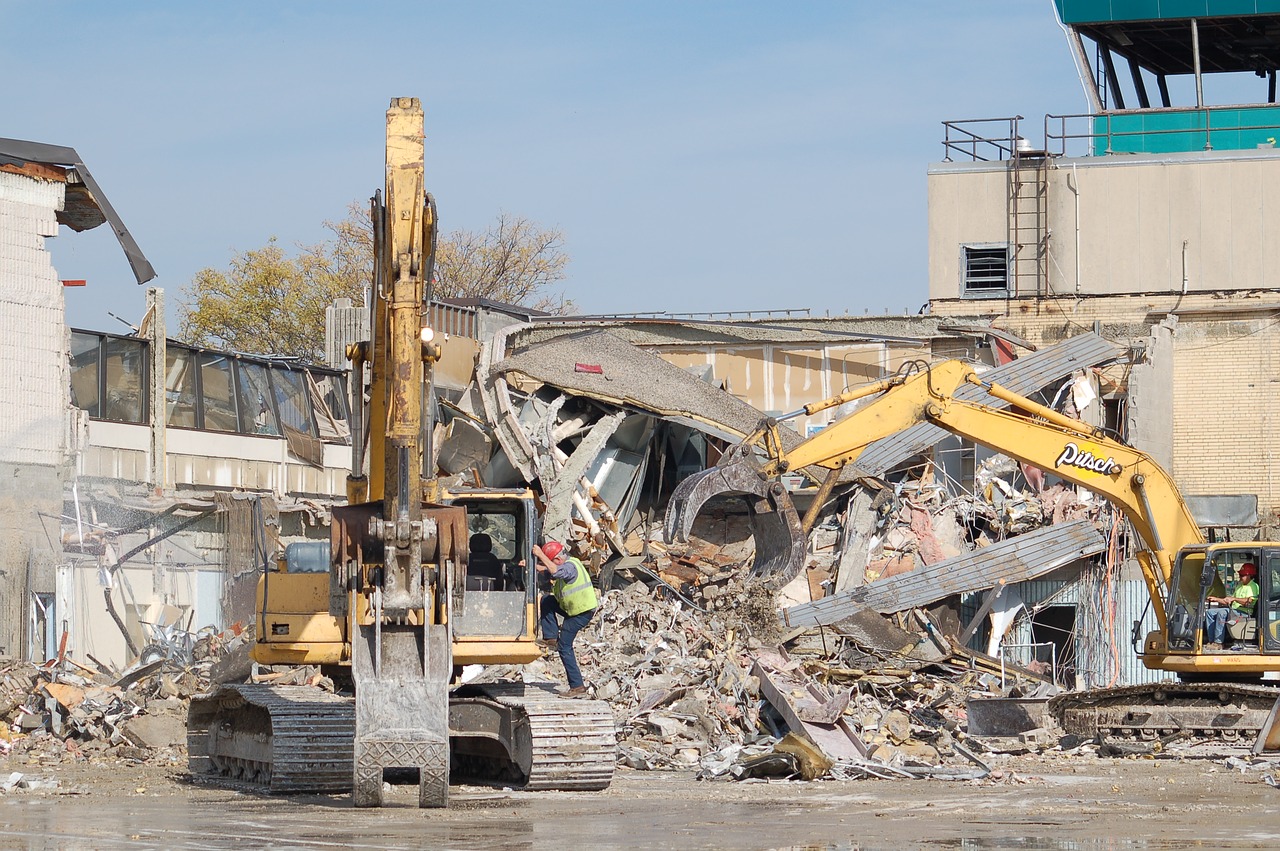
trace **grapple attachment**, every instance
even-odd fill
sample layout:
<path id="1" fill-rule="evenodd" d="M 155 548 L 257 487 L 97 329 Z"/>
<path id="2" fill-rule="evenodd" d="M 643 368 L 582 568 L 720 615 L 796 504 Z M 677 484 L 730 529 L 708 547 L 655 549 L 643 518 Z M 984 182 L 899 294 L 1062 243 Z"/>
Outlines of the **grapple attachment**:
<path id="1" fill-rule="evenodd" d="M 740 458 L 689 476 L 677 486 L 668 505 L 664 523 L 664 538 L 667 543 L 687 541 L 697 515 L 709 500 L 723 496 L 740 496 L 747 504 L 756 550 L 750 574 L 772 587 L 779 588 L 799 574 L 805 563 L 807 539 L 791 499 L 782 483 L 763 477 L 751 460 Z"/>

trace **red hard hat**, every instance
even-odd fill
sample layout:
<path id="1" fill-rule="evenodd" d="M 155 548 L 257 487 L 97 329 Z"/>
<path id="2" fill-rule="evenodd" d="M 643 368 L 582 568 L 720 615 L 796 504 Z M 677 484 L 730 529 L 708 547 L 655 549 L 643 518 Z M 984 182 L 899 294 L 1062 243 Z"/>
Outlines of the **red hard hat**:
<path id="1" fill-rule="evenodd" d="M 542 546 L 542 549 L 545 555 L 550 559 L 554 559 L 561 554 L 564 548 L 562 544 L 556 541 L 549 541 Z"/>
<path id="2" fill-rule="evenodd" d="M 1239 574 L 1242 576 L 1248 575 L 1257 576 L 1257 567 L 1252 563 L 1246 562 L 1239 568 Z"/>

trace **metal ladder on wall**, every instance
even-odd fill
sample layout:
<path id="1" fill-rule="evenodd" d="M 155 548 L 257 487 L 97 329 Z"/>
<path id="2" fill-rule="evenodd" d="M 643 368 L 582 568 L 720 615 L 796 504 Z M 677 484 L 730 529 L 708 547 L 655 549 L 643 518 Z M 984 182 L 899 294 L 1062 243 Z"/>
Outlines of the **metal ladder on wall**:
<path id="1" fill-rule="evenodd" d="M 1049 157 L 1045 151 L 1029 151 L 1019 147 L 1015 140 L 1008 170 L 1008 199 L 1009 297 L 1032 295 L 1039 297 L 1047 293 L 1047 274 L 1048 226 L 1047 214 Z"/>

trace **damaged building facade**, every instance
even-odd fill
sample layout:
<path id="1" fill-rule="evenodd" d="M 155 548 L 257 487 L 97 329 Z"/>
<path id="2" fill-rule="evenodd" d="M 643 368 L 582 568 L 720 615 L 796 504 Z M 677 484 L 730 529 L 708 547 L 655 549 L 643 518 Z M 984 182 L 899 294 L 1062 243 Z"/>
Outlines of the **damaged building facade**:
<path id="1" fill-rule="evenodd" d="M 60 519 L 74 425 L 66 399 L 68 372 L 63 288 L 44 245 L 46 238 L 57 236 L 61 225 L 78 232 L 110 223 L 140 283 L 154 274 L 77 152 L 72 148 L 12 139 L 0 139 L 0 398 L 6 411 L 0 426 L 0 657 L 26 657 L 56 638 L 59 630 L 55 601 L 58 568 L 62 561 Z"/>
<path id="2" fill-rule="evenodd" d="M 1105 423 L 1167 465 L 1208 526 L 1243 526 L 1272 536 L 1280 500 L 1270 447 L 1276 443 L 1275 354 L 1277 347 L 1277 248 L 1269 235 L 1276 212 L 1268 200 L 1280 191 L 1280 109 L 1250 64 L 1247 31 L 1280 23 L 1280 5 L 1260 2 L 1256 15 L 1214 13 L 1232 5 L 1207 3 L 1207 15 L 1194 22 L 1189 16 L 1138 17 L 1082 0 L 1057 0 L 1094 109 L 1088 114 L 1046 117 L 1042 125 L 1015 118 L 944 124 L 946 160 L 929 167 L 930 303 L 934 314 L 984 321 L 1041 346 L 1093 329 L 1132 351 L 1132 358 L 1099 376 Z M 1260 103 L 1206 105 L 1195 92 L 1224 88 L 1219 79 L 1233 74 L 1248 77 Z M 1186 105 L 1169 100 L 1173 83 L 1181 83 Z"/>
<path id="3" fill-rule="evenodd" d="M 931 314 L 987 324 L 1042 348 L 1091 331 L 1116 344 L 1123 353 L 1109 365 L 1083 374 L 1076 390 L 1079 415 L 1149 453 L 1172 473 L 1201 525 L 1218 537 L 1275 539 L 1280 500 L 1271 447 L 1276 444 L 1275 352 L 1279 343 L 1276 248 L 1269 236 L 1275 211 L 1268 200 L 1280 191 L 1280 107 L 1276 106 L 1275 72 L 1253 74 L 1257 67 L 1275 68 L 1276 58 L 1257 55 L 1249 34 L 1280 24 L 1280 4 L 1199 3 L 1196 14 L 1076 0 L 1055 2 L 1092 108 L 1084 115 L 1046 115 L 1042 123 L 1017 117 L 943 123 L 945 160 L 929 167 L 929 281 Z M 1016 589 L 1030 612 L 1054 614 L 1055 629 L 1074 625 L 1077 640 L 1102 628 L 1126 633 L 1143 612 L 1146 596 L 1131 565 L 1118 576 L 1087 571 L 1081 583 L 1056 575 Z M 1257 95 L 1256 102 L 1207 104 L 1204 92 L 1229 90 L 1220 80 L 1232 77 Z M 1013 640 L 1032 642 L 1032 629 L 1024 614 Z M 1014 475 L 1015 489 L 1035 495 L 1039 484 Z M 1106 600 L 1121 611 L 1092 625 Z"/>
<path id="4" fill-rule="evenodd" d="M 475 380 L 460 398 L 440 437 L 441 471 L 487 487 L 532 483 L 546 498 L 545 536 L 571 541 L 609 576 L 658 582 L 696 603 L 717 596 L 727 570 L 746 568 L 758 552 L 742 504 L 719 505 L 700 527 L 698 547 L 672 549 L 662 541 L 662 512 L 676 483 L 718 462 L 723 452 L 755 430 L 763 416 L 794 412 L 837 392 L 890 376 L 909 365 L 959 356 L 1014 390 L 1050 401 L 1080 384 L 1079 377 L 1124 355 L 1124 350 L 1092 333 L 1033 353 L 1029 344 L 982 324 L 939 317 L 771 317 L 751 319 L 548 317 L 507 327 L 481 344 Z M 1011 616 L 1024 611 L 1018 591 L 1056 570 L 1075 579 L 1092 570 L 1109 577 L 1100 534 L 1083 537 L 1069 521 L 1100 518 L 1104 505 L 1059 485 L 1039 496 L 1015 490 L 1016 470 L 998 466 L 992 454 L 925 426 L 875 445 L 832 493 L 816 497 L 818 479 L 795 470 L 783 480 L 801 511 L 818 501 L 819 524 L 808 539 L 807 571 L 780 591 L 781 625 L 795 628 L 836 623 L 861 607 L 843 602 L 909 579 L 921 589 L 880 607 L 885 614 L 933 606 L 956 594 L 968 594 L 965 608 L 935 612 L 950 635 L 997 654 Z M 1022 662 L 1044 655 L 1046 666 L 1068 673 L 1077 669 L 1076 623 L 1055 611 L 1030 615 L 1024 632 L 1006 640 L 1022 646 Z M 1085 667 L 1098 666 L 1097 678 L 1137 681 L 1145 675 L 1131 652 L 1109 637 L 1082 650 Z M 848 411 L 843 407 L 797 417 L 779 432 L 786 447 L 793 447 Z M 973 565 L 964 588 L 937 581 L 968 559 Z M 1015 561 L 997 544 L 1017 540 Z M 810 603 L 824 610 L 820 618 L 803 614 Z M 1131 599 L 1146 599 L 1139 582 Z M 1102 628 L 1085 618 L 1079 629 Z M 1123 671 L 1113 661 L 1121 649 Z"/>
<path id="5" fill-rule="evenodd" d="M 63 621 L 72 652 L 118 666 L 157 644 L 156 652 L 184 654 L 198 633 L 253 623 L 255 587 L 261 575 L 290 544 L 328 538 L 329 507 L 344 495 L 350 455 L 345 374 L 327 368 L 187 346 L 164 338 L 163 292 L 151 289 L 141 335 L 126 336 L 75 329 L 70 330 L 70 401 L 77 427 L 63 517 L 64 561 L 59 573 L 59 599 L 71 608 Z"/>
<path id="6" fill-rule="evenodd" d="M 221 629 L 235 619 L 251 619 L 255 579 L 282 542 L 327 536 L 327 507 L 343 490 L 348 461 L 345 376 L 339 371 L 192 348 L 165 339 L 163 291 L 148 290 L 146 314 L 135 334 L 124 335 L 67 328 L 63 288 L 46 243 L 63 225 L 76 232 L 110 223 L 139 284 L 154 277 L 153 270 L 74 149 L 0 138 L 0 397 L 6 412 L 0 435 L 0 657 L 41 661 L 63 655 L 121 671 L 152 644 L 163 654 L 187 652 L 200 628 Z"/>

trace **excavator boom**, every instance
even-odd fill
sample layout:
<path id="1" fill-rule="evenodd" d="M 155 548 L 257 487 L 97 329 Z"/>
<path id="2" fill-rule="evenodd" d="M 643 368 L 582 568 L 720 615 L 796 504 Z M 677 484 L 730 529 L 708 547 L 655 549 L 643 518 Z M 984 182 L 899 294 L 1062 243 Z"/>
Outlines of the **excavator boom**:
<path id="1" fill-rule="evenodd" d="M 788 451 L 781 449 L 777 420 L 767 420 L 742 443 L 727 451 L 719 465 L 680 482 L 669 505 L 665 527 L 667 542 L 687 539 L 698 511 L 710 500 L 730 493 L 746 497 L 757 540 L 756 573 L 781 586 L 804 567 L 805 538 L 816 516 L 816 507 L 801 521 L 787 493 L 773 479 L 787 470 L 826 471 L 815 501 L 822 502 L 844 468 L 855 463 L 871 443 L 924 422 L 1057 476 L 1106 498 L 1126 517 L 1142 545 L 1137 555 L 1158 624 L 1141 645 L 1145 666 L 1177 673 L 1183 681 L 1059 695 L 1051 706 L 1069 731 L 1149 738 L 1177 732 L 1228 739 L 1257 734 L 1276 700 L 1276 690 L 1247 682 L 1280 670 L 1279 606 L 1237 624 L 1241 632 L 1268 630 L 1238 652 L 1203 645 L 1202 629 L 1213 582 L 1222 582 L 1222 571 L 1246 563 L 1280 563 L 1280 543 L 1207 543 L 1172 479 L 1150 456 L 1082 423 L 995 384 L 985 383 L 968 364 L 951 360 L 931 366 L 914 365 L 890 379 L 807 407 L 810 414 L 856 399 L 868 399 L 860 408 Z M 956 392 L 969 384 L 983 388 L 985 399 Z M 1269 575 L 1267 588 L 1275 589 L 1277 580 Z"/>
<path id="2" fill-rule="evenodd" d="M 917 364 L 894 379 L 875 385 L 879 395 L 787 452 L 776 451 L 762 463 L 754 461 L 754 443 L 777 425 L 768 421 L 746 440 L 726 453 L 720 465 L 681 481 L 669 505 L 665 531 L 667 540 L 686 540 L 699 510 L 710 499 L 728 494 L 751 495 L 750 513 L 757 526 L 757 560 L 752 570 L 778 584 L 789 581 L 803 569 L 805 525 L 801 523 L 788 495 L 771 478 L 788 470 L 826 468 L 828 478 L 855 463 L 869 445 L 919 423 L 928 423 L 1098 493 L 1115 504 L 1130 521 L 1146 546 L 1139 557 L 1161 628 L 1166 622 L 1163 602 L 1172 571 L 1171 555 L 1183 546 L 1203 542 L 1200 531 L 1170 476 L 1147 455 L 1077 421 L 995 384 L 984 383 L 970 365 L 954 360 L 930 366 Z M 988 404 L 958 398 L 955 391 L 969 383 L 985 389 Z M 811 414 L 848 401 L 857 394 L 845 394 L 804 409 Z M 780 446 L 779 441 L 767 440 L 766 446 Z"/>

